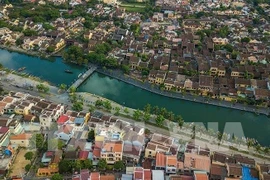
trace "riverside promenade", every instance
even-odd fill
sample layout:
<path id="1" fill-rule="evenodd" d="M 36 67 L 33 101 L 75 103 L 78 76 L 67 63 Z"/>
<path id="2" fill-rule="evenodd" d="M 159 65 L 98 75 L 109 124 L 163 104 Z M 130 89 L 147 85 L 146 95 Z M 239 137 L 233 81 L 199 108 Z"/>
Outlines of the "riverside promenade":
<path id="1" fill-rule="evenodd" d="M 94 74 L 94 71 L 98 68 L 95 66 L 91 65 L 89 69 L 82 74 L 81 73 L 76 81 L 75 79 L 75 82 L 68 88 L 68 92 L 72 86 L 74 88 L 76 89 L 89 77 L 93 72 Z"/>
<path id="2" fill-rule="evenodd" d="M 146 82 L 142 82 L 125 75 L 119 71 L 103 69 L 100 68 L 95 71 L 105 75 L 135 86 L 153 93 L 172 98 L 201 103 L 206 104 L 233 109 L 259 114 L 270 115 L 270 109 L 262 107 L 257 107 L 249 105 L 246 105 L 238 103 L 234 103 L 226 101 L 219 100 L 217 99 L 213 99 L 206 97 L 197 95 L 193 95 L 186 93 L 186 94 L 162 90 L 159 89 L 159 87 L 153 84 Z"/>

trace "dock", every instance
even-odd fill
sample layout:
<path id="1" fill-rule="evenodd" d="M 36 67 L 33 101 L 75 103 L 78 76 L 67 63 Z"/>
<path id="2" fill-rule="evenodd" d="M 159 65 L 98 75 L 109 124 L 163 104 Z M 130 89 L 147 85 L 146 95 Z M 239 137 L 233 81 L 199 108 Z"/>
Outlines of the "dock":
<path id="1" fill-rule="evenodd" d="M 84 74 L 79 75 L 78 79 L 68 88 L 68 93 L 70 89 L 72 87 L 74 87 L 76 90 L 92 73 L 93 75 L 94 71 L 98 68 L 95 66 L 91 66 L 88 70 L 83 73 Z"/>

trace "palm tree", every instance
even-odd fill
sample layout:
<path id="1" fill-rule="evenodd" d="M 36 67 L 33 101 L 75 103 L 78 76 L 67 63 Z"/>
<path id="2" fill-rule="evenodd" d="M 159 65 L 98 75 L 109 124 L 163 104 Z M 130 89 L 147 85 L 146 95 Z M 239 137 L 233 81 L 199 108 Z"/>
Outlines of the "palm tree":
<path id="1" fill-rule="evenodd" d="M 162 126 L 165 120 L 165 119 L 162 115 L 158 115 L 156 118 L 156 122 L 158 126 Z"/>
<path id="2" fill-rule="evenodd" d="M 116 110 L 115 115 L 119 115 L 120 113 L 120 107 L 116 106 L 118 107 L 115 107 L 115 112 Z"/>
<path id="3" fill-rule="evenodd" d="M 67 85 L 65 84 L 60 84 L 59 88 L 61 92 L 62 91 L 65 91 L 67 89 Z"/>
<path id="4" fill-rule="evenodd" d="M 269 150 L 270 152 L 269 147 L 264 147 L 263 151 L 265 155 L 269 154 Z"/>
<path id="5" fill-rule="evenodd" d="M 259 153 L 261 152 L 262 148 L 260 144 L 257 144 L 255 147 L 256 152 Z"/>
<path id="6" fill-rule="evenodd" d="M 181 129 L 183 127 L 184 121 L 181 115 L 177 115 L 175 118 L 175 119 Z"/>
<path id="7" fill-rule="evenodd" d="M 191 139 L 195 139 L 196 135 L 196 126 L 194 125 L 193 124 L 192 131 Z"/>
<path id="8" fill-rule="evenodd" d="M 72 86 L 71 86 L 69 90 L 70 93 L 75 93 L 76 92 L 76 88 Z"/>
<path id="9" fill-rule="evenodd" d="M 153 112 L 153 114 L 158 114 L 159 112 L 159 107 L 158 106 L 154 106 L 152 110 Z"/>

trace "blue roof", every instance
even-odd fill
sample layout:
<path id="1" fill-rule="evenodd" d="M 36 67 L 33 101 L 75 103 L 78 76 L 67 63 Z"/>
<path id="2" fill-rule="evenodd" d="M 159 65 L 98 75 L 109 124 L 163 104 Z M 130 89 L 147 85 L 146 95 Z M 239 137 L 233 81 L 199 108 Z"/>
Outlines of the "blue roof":
<path id="1" fill-rule="evenodd" d="M 82 124 L 84 122 L 84 118 L 75 118 L 74 123 L 77 124 Z"/>

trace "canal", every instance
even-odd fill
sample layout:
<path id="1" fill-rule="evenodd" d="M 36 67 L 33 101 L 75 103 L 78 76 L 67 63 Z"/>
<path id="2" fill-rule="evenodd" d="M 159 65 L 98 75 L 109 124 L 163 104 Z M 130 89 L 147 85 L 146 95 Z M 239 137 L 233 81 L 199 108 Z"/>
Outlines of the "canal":
<path id="1" fill-rule="evenodd" d="M 219 130 L 223 130 L 226 122 L 241 122 L 245 136 L 255 138 L 263 145 L 270 145 L 270 141 L 268 138 L 270 135 L 270 119 L 263 115 L 256 115 L 252 113 L 209 105 L 169 98 L 154 94 L 136 87 L 106 76 L 96 73 L 95 73 L 79 87 L 78 91 L 84 92 L 88 92 L 105 97 L 125 106 L 142 109 L 145 104 L 149 103 L 153 106 L 165 107 L 177 114 L 181 114 L 186 122 L 201 122 L 205 123 L 210 122 L 218 122 L 219 126 Z M 60 83 L 70 84 L 78 75 L 83 69 L 77 66 L 63 63 L 62 58 L 56 58 L 55 61 L 50 61 L 17 53 L 11 53 L 5 50 L 0 50 L 0 61 L 5 67 L 16 70 L 21 67 L 26 67 L 26 72 L 39 77 L 54 84 L 62 84 Z M 64 73 L 65 68 L 73 71 L 73 74 Z M 230 131 L 239 131 L 236 129 L 232 128 L 226 132 L 231 133 Z"/>

